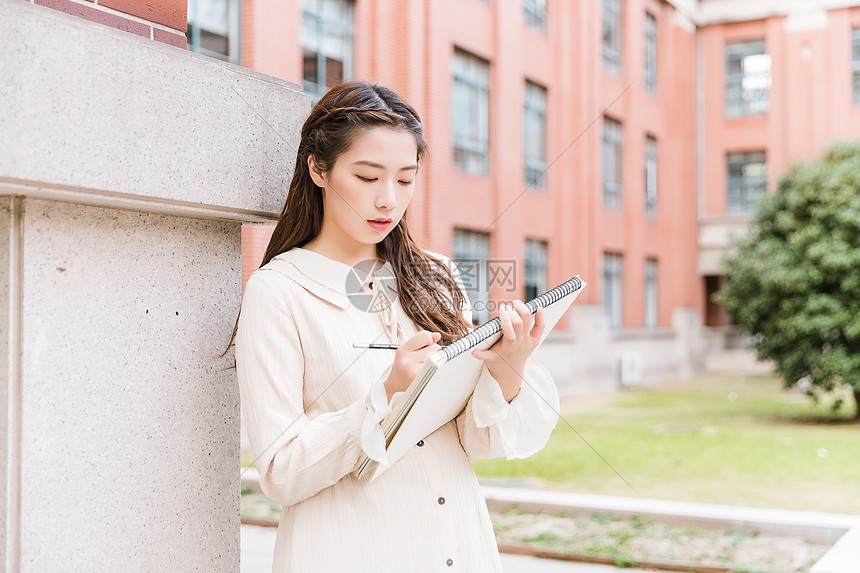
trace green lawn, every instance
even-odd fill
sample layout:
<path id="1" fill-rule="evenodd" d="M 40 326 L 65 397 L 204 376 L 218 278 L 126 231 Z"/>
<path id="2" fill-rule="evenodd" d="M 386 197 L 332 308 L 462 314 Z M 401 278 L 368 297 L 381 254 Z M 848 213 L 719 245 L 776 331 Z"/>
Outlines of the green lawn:
<path id="1" fill-rule="evenodd" d="M 860 514 L 860 424 L 852 423 L 853 403 L 834 415 L 829 404 L 816 404 L 804 395 L 783 390 L 779 380 L 772 377 L 743 377 L 711 376 L 651 389 L 628 391 L 607 398 L 579 400 L 562 405 L 562 416 L 576 431 L 560 420 L 546 448 L 526 460 L 477 460 L 472 464 L 480 477 L 517 477 L 540 478 L 544 487 L 580 492 L 637 496 L 679 500 Z M 632 489 L 605 463 L 609 462 L 629 484 Z"/>

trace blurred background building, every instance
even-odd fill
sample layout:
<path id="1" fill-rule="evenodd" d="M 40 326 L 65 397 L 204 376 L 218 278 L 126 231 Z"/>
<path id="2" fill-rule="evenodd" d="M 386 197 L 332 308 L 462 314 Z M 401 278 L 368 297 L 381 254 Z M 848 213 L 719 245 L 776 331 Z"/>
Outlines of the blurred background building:
<path id="1" fill-rule="evenodd" d="M 553 374 L 566 380 L 574 370 L 613 389 L 621 353 L 635 369 L 637 358 L 611 345 L 611 339 L 638 347 L 651 341 L 675 348 L 674 323 L 694 324 L 704 308 L 702 286 L 696 277 L 695 128 L 695 24 L 666 2 L 465 2 L 327 1 L 283 2 L 247 0 L 241 5 L 241 38 L 221 45 L 240 45 L 238 56 L 227 47 L 222 54 L 254 69 L 301 83 L 314 100 L 339 79 L 358 76 L 394 88 L 421 113 L 431 150 L 409 212 L 412 231 L 430 249 L 453 255 L 475 280 L 467 282 L 478 322 L 493 317 L 496 301 L 531 298 L 577 273 L 589 283 L 568 323 L 578 330 L 546 361 L 564 364 Z M 266 228 L 246 228 L 247 276 L 257 265 L 250 252 L 259 252 L 268 235 Z M 601 347 L 587 367 L 565 347 L 587 337 Z M 674 350 L 659 365 L 644 361 L 656 377 L 674 376 L 678 366 Z M 596 353 L 582 344 L 581 359 Z M 514 278 L 502 269 L 513 260 Z"/>
<path id="2" fill-rule="evenodd" d="M 362 77 L 393 88 L 420 111 L 431 150 L 410 213 L 410 226 L 428 248 L 449 254 L 475 268 L 472 296 L 479 322 L 493 316 L 493 301 L 529 298 L 578 273 L 590 283 L 578 304 L 604 306 L 610 330 L 669 330 L 676 308 L 702 310 L 702 286 L 695 279 L 696 233 L 695 126 L 695 26 L 667 2 L 481 2 L 313 1 L 293 2 L 243 1 L 239 63 L 299 83 L 315 99 L 342 77 Z M 516 261 L 515 290 L 507 288 L 489 261 Z"/>
<path id="3" fill-rule="evenodd" d="M 723 310 L 710 299 L 724 282 L 719 264 L 733 233 L 743 232 L 756 197 L 774 187 L 793 162 L 811 160 L 830 142 L 860 134 L 860 2 L 838 0 L 188 0 L 186 48 L 298 84 L 315 102 L 330 86 L 344 78 L 362 78 L 394 88 L 421 113 L 430 149 L 409 214 L 411 229 L 426 248 L 453 255 L 471 277 L 467 282 L 479 322 L 493 316 L 497 301 L 528 298 L 578 273 L 590 284 L 544 350 L 558 379 L 591 379 L 581 392 L 612 388 L 616 382 L 647 383 L 710 369 L 754 366 Z M 243 280 L 258 266 L 272 225 L 244 228 Z M 125 1 L 35 0 L 65 11 L 86 10 L 117 19 Z M 170 19 L 148 30 L 156 41 L 177 27 Z M 498 262 L 514 262 L 515 276 L 495 268 Z"/>
<path id="4" fill-rule="evenodd" d="M 860 134 L 860 2 L 836 0 L 508 0 L 412 1 L 378 0 L 190 0 L 188 47 L 301 84 L 314 101 L 341 78 L 359 77 L 390 86 L 416 107 L 424 121 L 431 151 L 409 214 L 412 229 L 428 248 L 450 254 L 476 272 L 471 294 L 480 322 L 493 315 L 494 301 L 531 297 L 578 272 L 589 284 L 569 320 L 573 347 L 589 337 L 599 342 L 574 352 L 563 370 L 585 372 L 600 385 L 656 381 L 710 368 L 754 367 L 726 314 L 710 298 L 724 284 L 719 262 L 733 234 L 744 230 L 752 204 L 796 161 L 811 159 L 833 140 Z M 246 228 L 244 278 L 255 269 L 272 227 Z M 516 261 L 515 289 L 509 290 L 487 261 Z"/>

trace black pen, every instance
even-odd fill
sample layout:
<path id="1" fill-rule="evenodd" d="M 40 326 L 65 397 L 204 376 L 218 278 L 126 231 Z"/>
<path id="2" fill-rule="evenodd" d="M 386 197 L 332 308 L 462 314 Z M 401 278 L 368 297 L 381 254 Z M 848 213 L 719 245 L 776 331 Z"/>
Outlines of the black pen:
<path id="1" fill-rule="evenodd" d="M 353 346 L 355 348 L 378 349 L 383 349 L 396 350 L 399 346 L 399 344 L 381 343 L 354 343 Z"/>

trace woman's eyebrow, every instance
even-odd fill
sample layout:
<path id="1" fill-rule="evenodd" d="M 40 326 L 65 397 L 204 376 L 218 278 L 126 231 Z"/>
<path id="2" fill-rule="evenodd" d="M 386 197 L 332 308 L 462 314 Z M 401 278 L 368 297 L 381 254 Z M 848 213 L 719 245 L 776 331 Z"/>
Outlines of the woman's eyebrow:
<path id="1" fill-rule="evenodd" d="M 372 167 L 381 169 L 385 169 L 385 166 L 371 161 L 364 160 L 360 160 L 353 163 L 353 165 L 366 165 Z M 418 165 L 411 165 L 400 168 L 399 171 L 408 170 L 418 170 Z"/>

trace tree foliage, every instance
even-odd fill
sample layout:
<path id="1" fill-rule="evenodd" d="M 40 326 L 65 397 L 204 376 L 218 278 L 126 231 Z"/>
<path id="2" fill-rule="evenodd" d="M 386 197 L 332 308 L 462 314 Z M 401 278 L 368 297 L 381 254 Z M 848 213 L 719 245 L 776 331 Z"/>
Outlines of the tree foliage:
<path id="1" fill-rule="evenodd" d="M 850 385 L 856 400 L 860 400 L 860 142 L 843 142 L 832 145 L 821 160 L 808 164 L 799 164 L 779 180 L 777 193 L 762 198 L 753 213 L 747 236 L 734 241 L 732 252 L 723 261 L 728 284 L 714 299 L 723 304 L 743 332 L 753 335 L 754 345 L 760 359 L 771 359 L 789 387 L 804 379 L 812 397 Z"/>

